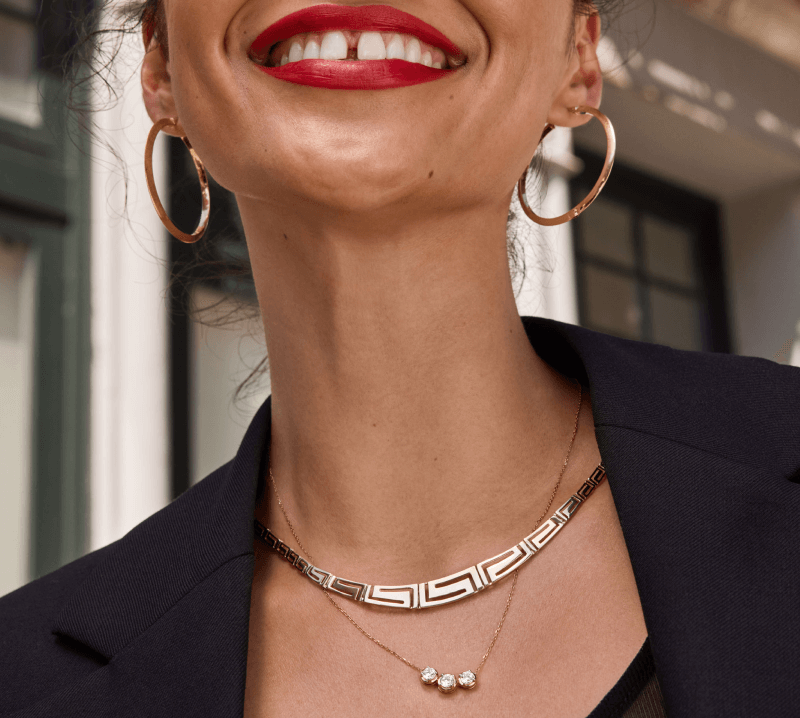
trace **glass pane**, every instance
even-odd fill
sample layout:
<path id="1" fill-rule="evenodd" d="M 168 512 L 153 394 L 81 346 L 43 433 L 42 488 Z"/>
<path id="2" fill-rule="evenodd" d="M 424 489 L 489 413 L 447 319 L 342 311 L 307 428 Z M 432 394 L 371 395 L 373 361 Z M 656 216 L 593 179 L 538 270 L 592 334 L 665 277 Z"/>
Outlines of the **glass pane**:
<path id="1" fill-rule="evenodd" d="M 686 297 L 656 288 L 650 288 L 650 300 L 652 315 L 653 339 L 655 343 L 667 345 L 677 349 L 702 350 L 702 342 L 700 326 L 700 307 L 697 300 Z"/>
<path id="2" fill-rule="evenodd" d="M 36 39 L 34 27 L 30 24 L 0 14 L 0 75 L 21 79 L 26 79 L 30 77 L 34 68 Z"/>
<path id="3" fill-rule="evenodd" d="M 687 228 L 664 221 L 651 215 L 644 215 L 643 222 L 645 265 L 646 271 L 653 276 L 689 287 L 696 287 L 696 275 L 692 248 L 693 236 Z"/>
<path id="4" fill-rule="evenodd" d="M 594 328 L 624 337 L 636 339 L 641 338 L 641 310 L 638 304 L 635 280 L 598 268 L 588 266 L 583 269 L 583 286 L 586 302 L 588 323 Z"/>
<path id="5" fill-rule="evenodd" d="M 634 266 L 632 215 L 631 209 L 625 205 L 601 196 L 582 214 L 582 249 L 587 253 L 610 260 L 630 268 Z"/>
<path id="6" fill-rule="evenodd" d="M 16 341 L 20 338 L 21 326 L 22 280 L 28 254 L 28 247 L 21 243 L 10 243 L 0 236 L 0 339 L 8 341 Z"/>
<path id="7" fill-rule="evenodd" d="M 36 292 L 36 273 L 35 258 L 26 245 L 6 242 L 0 235 L 0 398 L 0 454 L 3 458 L 3 472 L 0 481 L 0 596 L 28 582 L 29 548 L 29 520 L 31 485 L 31 434 L 35 296 Z"/>
<path id="8" fill-rule="evenodd" d="M 7 7 L 27 13 L 34 14 L 36 9 L 37 0 L 0 0 L 0 8 Z"/>

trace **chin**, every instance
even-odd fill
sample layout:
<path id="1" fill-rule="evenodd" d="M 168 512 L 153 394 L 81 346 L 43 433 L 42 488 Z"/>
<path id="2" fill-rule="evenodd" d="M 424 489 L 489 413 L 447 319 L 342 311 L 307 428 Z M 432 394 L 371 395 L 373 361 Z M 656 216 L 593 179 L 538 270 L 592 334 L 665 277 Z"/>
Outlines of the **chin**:
<path id="1" fill-rule="evenodd" d="M 318 158 L 307 156 L 301 164 L 283 165 L 283 172 L 290 186 L 303 195 L 315 197 L 322 203 L 342 209 L 365 210 L 376 208 L 398 200 L 423 182 L 428 182 L 429 162 L 425 162 L 422 157 L 410 154 L 396 153 L 390 158 L 382 151 L 362 154 L 356 157 L 351 153 L 339 154 L 327 149 L 324 157 Z"/>

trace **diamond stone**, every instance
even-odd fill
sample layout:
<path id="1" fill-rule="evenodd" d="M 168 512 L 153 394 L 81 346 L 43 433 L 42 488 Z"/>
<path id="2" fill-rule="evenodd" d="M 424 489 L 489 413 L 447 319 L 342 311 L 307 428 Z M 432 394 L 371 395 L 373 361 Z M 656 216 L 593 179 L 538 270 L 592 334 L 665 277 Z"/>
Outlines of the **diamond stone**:
<path id="1" fill-rule="evenodd" d="M 466 671 L 459 674 L 458 679 L 458 684 L 463 688 L 469 689 L 474 687 L 476 683 L 476 678 L 475 674 L 471 671 Z"/>
<path id="2" fill-rule="evenodd" d="M 454 674 L 443 674 L 438 681 L 438 687 L 440 691 L 448 693 L 452 691 L 456 688 L 456 680 Z"/>
<path id="3" fill-rule="evenodd" d="M 426 667 L 421 673 L 421 680 L 426 684 L 432 684 L 436 682 L 438 678 L 438 674 L 436 670 L 430 667 Z"/>

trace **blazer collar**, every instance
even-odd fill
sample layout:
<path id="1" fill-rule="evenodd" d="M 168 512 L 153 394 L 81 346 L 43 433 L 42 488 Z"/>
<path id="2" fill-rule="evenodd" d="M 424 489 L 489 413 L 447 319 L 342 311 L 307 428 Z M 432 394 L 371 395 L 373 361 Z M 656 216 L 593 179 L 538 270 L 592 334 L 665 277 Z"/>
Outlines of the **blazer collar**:
<path id="1" fill-rule="evenodd" d="M 774 682 L 782 669 L 778 662 L 793 660 L 776 614 L 783 608 L 789 613 L 791 595 L 799 595 L 797 572 L 781 574 L 789 594 L 772 596 L 770 612 L 752 610 L 764 602 L 764 586 L 774 579 L 770 562 L 754 567 L 742 544 L 741 527 L 748 523 L 768 528 L 759 535 L 759 550 L 779 563 L 796 561 L 788 542 L 800 545 L 797 521 L 800 499 L 796 484 L 778 478 L 798 469 L 797 420 L 782 429 L 774 421 L 767 432 L 754 428 L 723 399 L 733 376 L 741 393 L 753 390 L 753 406 L 763 404 L 764 383 L 752 379 L 768 371 L 759 359 L 742 370 L 742 358 L 677 351 L 660 346 L 628 341 L 552 320 L 525 317 L 524 326 L 537 353 L 562 373 L 575 377 L 590 388 L 597 439 L 636 578 L 657 672 L 670 714 L 720 716 L 731 703 L 718 697 L 735 695 L 737 715 L 763 715 L 765 690 L 747 693 L 737 687 L 738 670 L 756 671 L 763 686 Z M 158 620 L 194 593 L 192 624 L 214 626 L 222 615 L 239 616 L 216 640 L 229 643 L 241 667 L 239 679 L 215 687 L 216 695 L 229 695 L 235 703 L 243 698 L 253 557 L 252 521 L 259 481 L 263 476 L 270 435 L 270 400 L 266 400 L 252 421 L 235 458 L 107 549 L 106 556 L 65 605 L 53 628 L 111 660 L 148 630 L 158 631 Z M 234 566 L 229 590 L 202 592 L 223 567 Z M 767 485 L 774 503 L 769 508 L 761 498 Z M 214 667 L 204 666 L 203 674 L 213 676 Z"/>
<path id="2" fill-rule="evenodd" d="M 270 415 L 271 401 L 268 397 L 251 422 L 235 458 L 221 467 L 160 511 L 148 518 L 107 549 L 109 553 L 67 603 L 57 620 L 53 632 L 79 641 L 109 660 L 155 622 L 182 598 L 225 564 L 239 557 L 253 557 L 253 521 L 257 489 L 270 438 Z"/>

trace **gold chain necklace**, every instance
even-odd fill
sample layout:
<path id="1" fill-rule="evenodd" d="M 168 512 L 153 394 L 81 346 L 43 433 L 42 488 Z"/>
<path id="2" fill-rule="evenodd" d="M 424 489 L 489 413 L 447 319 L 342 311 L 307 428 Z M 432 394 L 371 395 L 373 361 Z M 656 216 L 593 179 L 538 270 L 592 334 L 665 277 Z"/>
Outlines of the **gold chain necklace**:
<path id="1" fill-rule="evenodd" d="M 406 586 L 374 586 L 339 578 L 312 565 L 312 557 L 302 544 L 280 498 L 270 464 L 269 475 L 278 504 L 299 547 L 309 557 L 307 562 L 259 522 L 255 521 L 256 535 L 322 588 L 329 601 L 366 637 L 411 668 L 419 672 L 421 681 L 427 685 L 436 685 L 442 693 L 451 693 L 459 686 L 466 689 L 475 688 L 477 681 L 477 675 L 487 660 L 501 631 L 514 594 L 520 565 L 543 547 L 566 522 L 606 475 L 601 463 L 579 490 L 550 518 L 548 531 L 537 533 L 537 528 L 551 506 L 567 466 L 577 432 L 579 416 L 582 403 L 582 388 L 579 383 L 579 398 L 574 427 L 568 450 L 556 484 L 544 511 L 537 521 L 532 534 L 514 548 L 467 570 L 477 583 L 477 587 L 462 582 L 461 591 L 444 595 L 444 600 L 426 603 L 412 600 L 410 588 L 418 598 L 425 595 L 435 596 L 430 589 L 432 584 L 446 583 L 451 586 L 464 572 L 423 584 L 410 584 Z M 431 667 L 421 668 L 400 655 L 367 632 L 334 600 L 329 591 L 359 601 L 408 608 L 417 608 L 457 600 L 480 590 L 512 572 L 514 579 L 501 619 L 487 650 L 476 669 L 462 672 L 457 676 L 447 673 L 441 675 Z M 401 599 L 396 598 L 398 588 L 407 594 Z"/>

